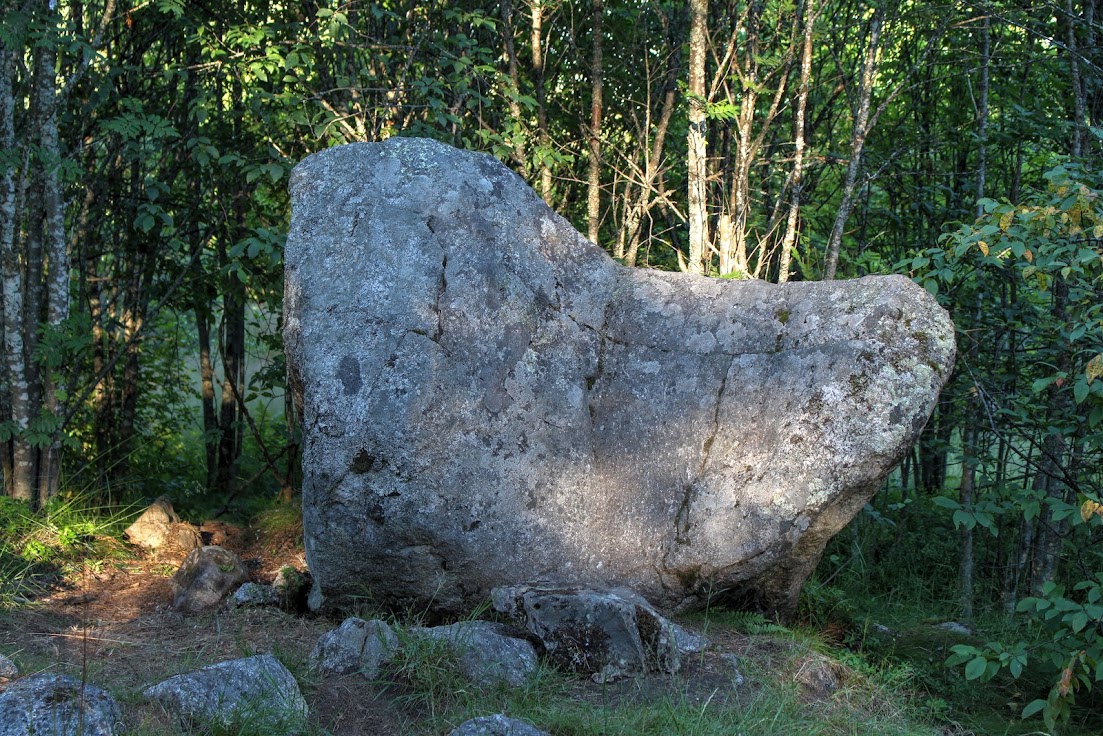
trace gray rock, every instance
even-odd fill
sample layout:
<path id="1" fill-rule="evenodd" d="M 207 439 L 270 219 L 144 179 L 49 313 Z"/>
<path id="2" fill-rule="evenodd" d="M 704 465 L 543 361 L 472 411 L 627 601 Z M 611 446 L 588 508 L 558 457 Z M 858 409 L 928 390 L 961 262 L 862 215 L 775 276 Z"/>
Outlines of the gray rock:
<path id="1" fill-rule="evenodd" d="M 194 526 L 182 522 L 167 497 L 162 496 L 157 499 L 123 532 L 132 543 L 154 550 L 175 553 L 186 554 L 202 545 L 200 534 Z"/>
<path id="2" fill-rule="evenodd" d="M 492 594 L 494 608 L 516 620 L 543 643 L 549 659 L 561 667 L 582 673 L 596 675 L 598 681 L 606 681 L 633 673 L 655 671 L 674 673 L 680 668 L 679 638 L 674 625 L 662 616 L 643 598 L 629 590 L 606 590 L 564 589 L 519 586 L 495 589 Z M 682 641 L 695 646 L 702 644 L 683 632 Z"/>
<path id="3" fill-rule="evenodd" d="M 12 682 L 0 695 L 0 736 L 112 736 L 121 731 L 121 712 L 113 698 L 103 690 L 69 676 L 49 674 L 38 674 Z"/>
<path id="4" fill-rule="evenodd" d="M 358 672 L 370 679 L 376 678 L 380 666 L 391 659 L 399 647 L 398 637 L 388 624 L 380 620 L 367 621 L 354 617 L 349 617 L 338 628 L 322 635 L 310 654 L 311 667 L 319 671 L 331 674 L 347 674 Z"/>
<path id="5" fill-rule="evenodd" d="M 273 586 L 260 584 L 252 582 L 244 582 L 234 593 L 230 600 L 231 604 L 236 607 L 259 607 L 280 605 L 281 597 L 276 591 Z"/>
<path id="6" fill-rule="evenodd" d="M 412 637 L 446 641 L 456 647 L 460 669 L 464 675 L 476 683 L 489 686 L 500 682 L 515 687 L 523 686 L 537 669 L 539 660 L 536 650 L 529 641 L 511 635 L 507 627 L 492 622 L 480 621 L 465 621 L 450 625 L 427 628 L 415 628 L 410 631 Z"/>
<path id="7" fill-rule="evenodd" d="M 291 732 L 303 724 L 309 711 L 294 676 L 272 655 L 259 655 L 251 657 L 223 662 L 165 680 L 144 690 L 143 694 L 188 721 L 199 724 L 218 723 L 225 727 L 247 722 L 273 729 L 279 733 Z"/>
<path id="8" fill-rule="evenodd" d="M 948 621 L 936 625 L 936 628 L 955 634 L 966 636 L 971 636 L 975 633 L 972 628 L 964 624 L 958 622 Z"/>
<path id="9" fill-rule="evenodd" d="M 219 546 L 207 546 L 191 551 L 171 580 L 174 610 L 189 613 L 198 613 L 214 607 L 233 590 L 248 579 L 248 572 L 238 555 Z"/>
<path id="10" fill-rule="evenodd" d="M 334 147 L 302 161 L 291 176 L 293 215 L 286 248 L 285 335 L 291 391 L 302 410 L 305 547 L 314 582 L 312 606 L 340 605 L 369 596 L 391 609 L 467 613 L 495 587 L 525 582 L 633 588 L 664 609 L 698 608 L 714 595 L 788 615 L 827 541 L 859 511 L 918 436 L 954 363 L 954 326 L 932 297 L 903 276 L 777 285 L 622 267 L 575 231 L 514 174 L 491 157 L 424 140 L 393 138 L 383 143 Z"/>
<path id="11" fill-rule="evenodd" d="M 12 660 L 0 653 L 0 679 L 13 679 L 17 677 L 19 673 L 18 668 Z"/>
<path id="12" fill-rule="evenodd" d="M 542 731 L 523 721 L 511 718 L 501 714 L 479 717 L 465 722 L 450 732 L 448 736 L 550 736 L 547 732 Z"/>
<path id="13" fill-rule="evenodd" d="M 743 686 L 746 680 L 743 674 L 739 659 L 737 655 L 730 653 L 726 653 L 721 655 L 722 660 L 729 664 L 731 671 L 731 680 L 733 687 L 737 688 Z"/>

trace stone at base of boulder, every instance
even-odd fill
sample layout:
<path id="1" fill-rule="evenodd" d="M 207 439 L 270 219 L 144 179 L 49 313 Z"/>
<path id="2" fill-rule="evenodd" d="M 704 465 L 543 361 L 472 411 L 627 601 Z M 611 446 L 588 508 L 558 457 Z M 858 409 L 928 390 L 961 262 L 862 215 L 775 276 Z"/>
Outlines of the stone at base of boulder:
<path id="1" fill-rule="evenodd" d="M 682 629 L 663 617 L 642 597 L 628 589 L 599 590 L 532 586 L 493 589 L 492 600 L 494 609 L 512 618 L 543 642 L 550 659 L 560 667 L 597 677 L 595 681 L 606 682 L 631 673 L 654 671 L 673 673 L 680 669 L 680 653 L 703 650 L 708 644 L 707 639 Z"/>
<path id="2" fill-rule="evenodd" d="M 232 590 L 248 579 L 248 572 L 244 564 L 236 554 L 217 546 L 208 546 L 191 551 L 171 580 L 174 610 L 187 613 L 198 613 L 216 606 Z"/>
<path id="3" fill-rule="evenodd" d="M 308 709 L 294 676 L 274 657 L 268 654 L 223 662 L 165 680 L 142 691 L 145 696 L 159 702 L 169 710 L 194 723 L 217 723 L 227 727 L 248 721 L 285 733 L 296 731 L 306 719 Z"/>
<path id="4" fill-rule="evenodd" d="M 526 640 L 512 635 L 508 628 L 500 624 L 483 621 L 466 621 L 450 625 L 427 628 L 413 628 L 410 632 L 413 637 L 449 642 L 456 648 L 460 667 L 466 677 L 480 685 L 492 685 L 500 682 L 515 687 L 523 686 L 535 672 L 538 665 L 538 655 L 532 644 Z"/>
<path id="5" fill-rule="evenodd" d="M 501 713 L 489 716 L 479 717 L 465 722 L 450 732 L 448 736 L 550 736 L 547 732 L 542 731 L 523 721 L 507 717 Z"/>
<path id="6" fill-rule="evenodd" d="M 322 635 L 311 652 L 310 659 L 312 669 L 323 673 L 344 675 L 358 672 L 369 679 L 375 678 L 381 665 L 389 661 L 399 648 L 399 641 L 394 631 L 386 622 L 379 620 L 366 621 L 356 617 L 349 617 L 338 628 Z"/>
<path id="7" fill-rule="evenodd" d="M 0 736 L 113 736 L 120 731 L 121 712 L 113 698 L 103 690 L 67 675 L 38 674 L 13 682 L 0 695 Z"/>

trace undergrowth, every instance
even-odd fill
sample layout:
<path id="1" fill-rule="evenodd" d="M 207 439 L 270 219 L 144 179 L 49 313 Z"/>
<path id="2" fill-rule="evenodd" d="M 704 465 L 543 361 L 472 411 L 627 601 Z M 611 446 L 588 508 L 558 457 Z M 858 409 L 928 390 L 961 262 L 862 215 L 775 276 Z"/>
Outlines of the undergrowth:
<path id="1" fill-rule="evenodd" d="M 0 608 L 23 603 L 89 564 L 95 569 L 113 558 L 125 557 L 127 553 L 121 541 L 121 529 L 137 513 L 129 509 L 108 508 L 96 505 L 83 494 L 61 494 L 38 513 L 32 512 L 27 504 L 0 495 Z"/>

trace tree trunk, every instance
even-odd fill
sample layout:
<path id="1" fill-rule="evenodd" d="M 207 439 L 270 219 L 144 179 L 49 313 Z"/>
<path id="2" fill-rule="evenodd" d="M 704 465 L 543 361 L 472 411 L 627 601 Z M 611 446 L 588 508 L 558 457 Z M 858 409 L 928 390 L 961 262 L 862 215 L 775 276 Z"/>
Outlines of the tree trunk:
<path id="1" fill-rule="evenodd" d="M 977 177 L 975 217 L 980 218 L 983 214 L 983 208 L 980 203 L 981 199 L 985 197 L 985 192 L 987 168 L 987 131 L 989 119 L 989 85 L 990 49 L 990 18 L 986 13 L 983 20 L 980 76 L 980 85 L 978 109 L 978 152 Z"/>
<path id="2" fill-rule="evenodd" d="M 23 294 L 24 283 L 18 236 L 21 219 L 20 198 L 16 195 L 19 185 L 12 169 L 4 166 L 0 180 L 0 258 L 3 271 L 3 339 L 5 347 L 3 386 L 9 387 L 5 402 L 10 408 L 16 434 L 10 441 L 10 467 L 5 467 L 5 486 L 12 498 L 33 503 L 35 497 L 34 452 L 21 434 L 27 430 L 31 416 L 29 380 L 26 371 L 25 348 L 23 339 L 25 322 Z M 5 46 L 0 35 L 0 149 L 16 152 L 14 83 L 15 63 L 14 52 Z"/>
<path id="3" fill-rule="evenodd" d="M 513 131 L 510 138 L 514 153 L 513 159 L 520 168 L 522 175 L 526 175 L 530 163 L 527 158 L 524 131 L 523 113 L 519 101 L 520 92 L 519 71 L 514 39 L 512 0 L 501 0 L 500 9 L 503 21 L 503 36 L 508 67 L 508 75 L 511 86 L 511 92 L 508 96 L 508 105 L 513 122 Z"/>
<path id="4" fill-rule="evenodd" d="M 543 43 L 544 0 L 532 0 L 532 18 L 531 49 L 533 61 L 539 142 L 539 163 L 541 194 L 546 203 L 551 203 L 552 189 L 552 172 L 546 158 L 551 145 L 548 127 L 545 70 L 545 58 Z"/>
<path id="5" fill-rule="evenodd" d="M 972 512 L 974 506 L 975 480 L 977 464 L 977 434 L 975 417 L 968 417 L 964 432 L 962 452 L 963 458 L 962 476 L 959 492 L 960 506 L 967 512 Z M 968 621 L 973 619 L 974 613 L 974 529 L 963 525 L 959 532 L 961 550 L 960 575 L 960 605 L 963 618 Z"/>
<path id="6" fill-rule="evenodd" d="M 870 27 L 870 36 L 862 69 L 858 95 L 858 106 L 854 115 L 851 135 L 850 156 L 844 183 L 842 197 L 828 241 L 823 280 L 833 280 L 836 273 L 842 239 L 847 221 L 851 213 L 864 144 L 870 129 L 870 109 L 879 49 L 879 39 L 883 24 L 884 10 L 878 6 L 873 15 Z"/>
<path id="7" fill-rule="evenodd" d="M 804 185 L 804 156 L 806 144 L 805 136 L 806 114 L 810 83 L 812 56 L 812 42 L 817 10 L 817 0 L 805 0 L 803 11 L 803 27 L 800 79 L 794 122 L 795 141 L 790 200 L 785 231 L 781 246 L 779 257 L 778 283 L 785 283 L 788 279 L 791 262 L 792 252 L 796 245 L 798 223 Z"/>
<path id="8" fill-rule="evenodd" d="M 196 296 L 194 311 L 197 330 L 200 374 L 201 392 L 200 396 L 203 427 L 206 467 L 206 488 L 211 491 L 218 485 L 218 465 L 219 433 L 218 418 L 215 411 L 215 384 L 213 367 L 211 359 L 211 343 L 210 328 L 211 320 L 209 299 L 201 292 Z"/>
<path id="9" fill-rule="evenodd" d="M 227 497 L 237 491 L 236 487 L 243 431 L 236 395 L 244 396 L 244 347 L 245 327 L 244 323 L 245 307 L 244 293 L 241 282 L 231 276 L 223 297 L 223 310 L 220 339 L 220 353 L 223 370 L 218 426 L 220 433 L 215 487 Z"/>
<path id="10" fill-rule="evenodd" d="M 708 0 L 690 0 L 689 87 L 689 122 L 687 138 L 687 161 L 689 240 L 689 255 L 685 268 L 688 272 L 701 274 L 706 272 L 705 259 L 709 251 L 709 241 L 707 203 L 707 156 L 706 145 L 707 123 L 705 92 L 705 67 L 707 52 L 707 38 Z"/>
<path id="11" fill-rule="evenodd" d="M 1083 82 L 1081 77 L 1079 56 L 1074 21 L 1077 17 L 1074 10 L 1073 0 L 1065 0 L 1066 40 L 1067 51 L 1069 59 L 1074 111 L 1073 133 L 1070 153 L 1074 159 L 1081 157 L 1087 132 L 1086 119 L 1086 106 Z"/>
<path id="12" fill-rule="evenodd" d="M 593 0 L 592 24 L 593 44 L 591 71 L 592 86 L 591 105 L 591 115 L 589 135 L 588 198 L 587 205 L 588 239 L 596 244 L 599 240 L 600 214 L 601 131 L 603 105 L 603 42 L 603 0 Z"/>

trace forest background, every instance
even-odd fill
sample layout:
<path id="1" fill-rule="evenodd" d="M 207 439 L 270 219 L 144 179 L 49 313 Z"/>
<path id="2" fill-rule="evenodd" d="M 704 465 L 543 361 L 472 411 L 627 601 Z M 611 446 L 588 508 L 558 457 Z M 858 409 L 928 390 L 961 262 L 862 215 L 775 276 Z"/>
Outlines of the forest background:
<path id="1" fill-rule="evenodd" d="M 334 144 L 416 134 L 491 153 L 522 175 L 549 204 L 625 265 L 783 282 L 905 272 L 935 294 L 958 325 L 959 366 L 921 440 L 828 556 L 808 596 L 905 602 L 963 620 L 1003 618 L 1018 627 L 1006 641 L 956 645 L 951 660 L 969 681 L 1012 676 L 1034 666 L 1047 671 L 1049 692 L 1025 707 L 1054 723 L 1103 678 L 1103 313 L 1103 21 L 1101 0 L 954 2 L 831 0 L 504 0 L 430 1 L 0 0 L 0 259 L 4 348 L 0 389 L 0 453 L 6 496 L 37 509 L 78 493 L 102 506 L 119 506 L 167 494 L 188 514 L 238 513 L 295 498 L 299 441 L 293 407 L 286 399 L 279 325 L 289 169 L 305 155 Z"/>

